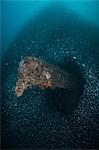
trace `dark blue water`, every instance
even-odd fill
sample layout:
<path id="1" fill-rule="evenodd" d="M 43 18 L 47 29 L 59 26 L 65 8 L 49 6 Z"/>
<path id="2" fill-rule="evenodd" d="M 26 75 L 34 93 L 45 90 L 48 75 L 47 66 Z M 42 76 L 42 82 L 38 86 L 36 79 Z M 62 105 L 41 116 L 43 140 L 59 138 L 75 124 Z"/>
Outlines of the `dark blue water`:
<path id="1" fill-rule="evenodd" d="M 85 1 L 70 1 L 64 0 L 60 1 L 48 0 L 39 0 L 27 1 L 5 0 L 1 0 L 0 3 L 1 12 L 2 30 L 1 29 L 2 35 L 2 44 L 1 42 L 2 48 L 1 52 L 3 55 L 14 39 L 24 26 L 26 26 L 27 22 L 32 19 L 34 20 L 44 9 L 48 9 L 49 6 L 50 8 L 53 2 L 56 6 L 59 2 L 60 4 L 58 5 L 64 5 L 65 9 L 67 9 L 68 8 L 70 12 L 72 11 L 81 16 L 85 21 L 89 21 L 90 23 L 95 24 L 99 26 L 99 15 L 98 17 L 99 11 L 99 3 L 97 0 Z"/>
<path id="2" fill-rule="evenodd" d="M 99 111 L 99 45 L 98 41 L 99 37 L 99 29 L 97 25 L 93 24 L 82 17 L 72 12 L 71 12 L 62 5 L 51 5 L 46 9 L 37 17 L 29 22 L 23 29 L 9 48 L 2 60 L 2 92 L 1 112 L 2 144 L 2 148 L 25 149 L 25 148 L 38 149 L 62 149 L 60 148 L 70 149 L 74 148 L 75 149 L 94 149 L 98 148 L 99 130 L 98 131 Z M 78 79 L 79 89 L 73 93 L 74 92 L 69 91 L 65 91 L 61 89 L 51 90 L 46 91 L 38 88 L 39 87 L 34 87 L 31 89 L 25 91 L 23 96 L 18 98 L 15 95 L 15 88 L 17 77 L 18 64 L 22 57 L 31 56 L 41 57 L 49 63 L 59 66 L 71 72 L 74 77 L 75 75 Z"/>

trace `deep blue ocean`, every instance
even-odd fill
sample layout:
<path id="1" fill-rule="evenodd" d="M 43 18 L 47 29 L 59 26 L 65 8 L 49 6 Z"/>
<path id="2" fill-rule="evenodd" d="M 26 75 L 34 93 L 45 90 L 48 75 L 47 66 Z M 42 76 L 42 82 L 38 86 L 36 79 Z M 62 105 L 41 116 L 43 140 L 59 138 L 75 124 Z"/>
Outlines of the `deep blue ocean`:
<path id="1" fill-rule="evenodd" d="M 1 18 L 2 22 L 1 27 L 2 38 L 1 45 L 1 113 L 1 145 L 2 149 L 74 149 L 98 149 L 99 147 L 98 143 L 99 139 L 99 130 L 98 126 L 99 122 L 99 2 L 97 1 L 47 1 L 5 1 L 1 1 L 1 10 L 2 14 Z M 21 97 L 16 97 L 15 92 L 15 88 L 18 77 L 18 68 L 20 60 L 26 56 L 33 56 L 43 59 L 50 64 L 55 65 L 71 73 L 73 77 L 77 77 L 78 88 L 73 90 L 74 91 L 59 88 L 42 90 L 38 87 L 33 86 L 32 89 L 27 89 Z"/>

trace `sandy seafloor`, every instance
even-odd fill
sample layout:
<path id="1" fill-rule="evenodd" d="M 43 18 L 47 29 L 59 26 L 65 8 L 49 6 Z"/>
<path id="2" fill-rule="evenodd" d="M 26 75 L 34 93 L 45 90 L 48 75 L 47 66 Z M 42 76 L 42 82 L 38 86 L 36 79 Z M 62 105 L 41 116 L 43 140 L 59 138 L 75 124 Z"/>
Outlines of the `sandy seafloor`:
<path id="1" fill-rule="evenodd" d="M 98 148 L 99 134 L 99 127 L 98 129 L 99 121 L 99 29 L 98 27 L 87 22 L 87 21 L 71 12 L 60 7 L 51 6 L 33 21 L 31 20 L 27 25 L 21 32 L 13 43 L 10 47 L 2 60 L 2 81 L 1 88 L 2 90 L 1 113 L 2 148 L 15 149 L 49 149 L 59 149 L 63 148 L 68 149 L 94 149 Z M 75 62 L 81 70 L 82 77 L 80 79 L 83 84 L 81 93 L 78 92 L 79 97 L 74 101 L 75 97 L 73 96 L 69 99 L 64 96 L 65 94 L 61 95 L 59 99 L 57 97 L 59 96 L 56 90 L 56 96 L 50 96 L 51 92 L 46 94 L 46 91 L 38 88 L 39 87 L 34 87 L 31 89 L 25 91 L 22 97 L 17 98 L 15 94 L 15 89 L 16 81 L 18 77 L 17 73 L 19 61 L 22 59 L 20 57 L 31 56 L 41 57 L 49 63 L 56 64 L 61 64 L 61 62 L 71 63 L 73 68 L 68 68 L 75 72 L 77 68 L 75 70 Z M 66 103 L 73 103 L 73 107 L 69 108 L 71 112 L 68 116 L 66 112 L 65 114 L 66 104 Z M 61 110 L 60 107 L 64 107 L 64 111 Z M 79 70 L 77 73 L 79 77 Z M 83 76 L 84 80 L 81 80 Z"/>

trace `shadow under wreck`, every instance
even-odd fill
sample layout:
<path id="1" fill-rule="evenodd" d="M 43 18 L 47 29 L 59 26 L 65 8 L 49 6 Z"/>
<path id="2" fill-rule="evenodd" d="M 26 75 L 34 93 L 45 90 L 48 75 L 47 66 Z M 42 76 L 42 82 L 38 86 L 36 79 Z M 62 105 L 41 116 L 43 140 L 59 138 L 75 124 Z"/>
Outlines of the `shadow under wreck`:
<path id="1" fill-rule="evenodd" d="M 67 62 L 62 62 L 62 63 L 58 65 L 61 69 L 67 72 L 72 75 L 73 80 L 75 80 L 75 87 L 64 89 L 66 88 L 55 87 L 57 88 L 53 89 L 47 88 L 45 94 L 48 100 L 47 99 L 48 106 L 51 110 L 55 112 L 59 112 L 65 115 L 69 115 L 72 114 L 73 111 L 77 108 L 80 98 L 83 93 L 84 79 L 84 75 L 83 77 L 84 72 L 82 67 L 78 65 L 78 63 L 73 59 L 69 59 L 69 61 Z"/>

